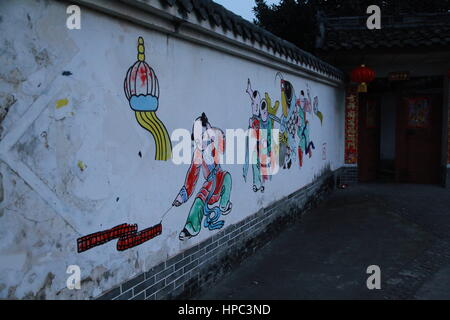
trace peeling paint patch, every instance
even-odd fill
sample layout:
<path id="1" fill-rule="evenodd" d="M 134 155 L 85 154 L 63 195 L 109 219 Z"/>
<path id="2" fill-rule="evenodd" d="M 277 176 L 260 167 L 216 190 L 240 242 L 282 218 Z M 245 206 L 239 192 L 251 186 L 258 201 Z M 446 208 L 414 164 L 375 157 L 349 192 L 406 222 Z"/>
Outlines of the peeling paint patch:
<path id="1" fill-rule="evenodd" d="M 1 104 L 0 107 L 0 122 L 4 119 L 9 111 L 9 108 L 18 100 L 12 95 L 8 94 L 4 99 Z"/>
<path id="2" fill-rule="evenodd" d="M 64 76 L 71 76 L 72 74 L 72 72 L 68 71 L 63 71 L 62 74 Z"/>
<path id="3" fill-rule="evenodd" d="M 2 94 L 0 94 L 0 138 L 1 138 L 3 130 L 2 123 L 9 111 L 11 106 L 16 103 L 17 100 L 13 95 L 7 94 L 5 98 L 4 99 Z"/>
<path id="4" fill-rule="evenodd" d="M 67 103 L 69 102 L 68 99 L 64 98 L 66 99 L 61 99 L 56 101 L 56 109 L 59 109 L 69 104 Z"/>
<path id="5" fill-rule="evenodd" d="M 8 83 L 9 83 L 15 86 L 19 86 L 22 82 L 26 81 L 26 77 L 22 75 L 21 71 L 17 68 L 12 69 L 14 70 L 9 71 L 9 73 L 5 74 L 0 74 L 0 79 L 2 79 Z M 12 59 L 15 60 L 15 55 L 14 56 L 13 54 Z"/>
<path id="6" fill-rule="evenodd" d="M 53 273 L 49 272 L 46 277 L 42 286 L 36 294 L 34 294 L 31 292 L 28 293 L 25 297 L 25 299 L 34 299 L 45 300 L 46 298 L 46 290 L 50 289 L 52 285 L 54 278 L 55 280 L 55 276 Z"/>
<path id="7" fill-rule="evenodd" d="M 28 26 L 31 30 L 33 27 L 33 25 L 32 24 L 30 15 L 27 13 Z"/>
<path id="8" fill-rule="evenodd" d="M 37 49 L 33 47 L 31 50 L 32 54 L 34 55 L 35 61 L 39 66 L 46 67 L 51 64 L 49 55 L 47 49 L 44 49 L 38 52 L 38 50 Z"/>

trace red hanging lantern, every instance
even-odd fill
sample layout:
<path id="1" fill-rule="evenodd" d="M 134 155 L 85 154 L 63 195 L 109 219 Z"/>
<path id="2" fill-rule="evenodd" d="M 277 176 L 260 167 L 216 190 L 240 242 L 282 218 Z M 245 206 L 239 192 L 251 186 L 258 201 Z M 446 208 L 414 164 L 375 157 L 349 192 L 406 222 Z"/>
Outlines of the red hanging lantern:
<path id="1" fill-rule="evenodd" d="M 367 67 L 364 64 L 354 69 L 351 74 L 351 80 L 359 84 L 358 88 L 358 92 L 367 92 L 367 83 L 372 82 L 375 78 L 375 71 Z"/>

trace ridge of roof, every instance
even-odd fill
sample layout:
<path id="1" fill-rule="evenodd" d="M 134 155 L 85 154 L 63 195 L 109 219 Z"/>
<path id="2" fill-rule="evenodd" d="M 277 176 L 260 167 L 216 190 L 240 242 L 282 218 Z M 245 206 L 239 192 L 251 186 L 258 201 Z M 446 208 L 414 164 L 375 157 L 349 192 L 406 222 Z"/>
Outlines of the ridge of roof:
<path id="1" fill-rule="evenodd" d="M 411 27 L 424 26 L 428 27 L 431 26 L 450 25 L 450 12 L 448 13 L 422 13 L 410 14 L 388 15 L 381 15 L 381 23 L 384 28 L 407 28 Z M 338 29 L 367 29 L 366 24 L 369 15 L 362 16 L 353 16 L 331 17 L 324 17 L 324 22 L 327 28 Z"/>

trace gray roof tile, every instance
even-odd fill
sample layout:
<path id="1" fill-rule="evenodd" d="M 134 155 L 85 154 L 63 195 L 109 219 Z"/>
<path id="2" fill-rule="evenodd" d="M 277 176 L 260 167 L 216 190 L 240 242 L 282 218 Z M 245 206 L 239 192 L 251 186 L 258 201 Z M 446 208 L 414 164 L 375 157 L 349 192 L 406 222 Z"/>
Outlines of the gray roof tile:
<path id="1" fill-rule="evenodd" d="M 441 13 L 437 14 L 423 14 L 414 16 L 413 23 L 403 22 L 396 22 L 397 20 L 402 21 L 406 21 L 404 17 L 389 20 L 392 22 L 383 24 L 381 30 L 371 30 L 367 29 L 364 19 L 349 19 L 353 17 L 330 18 L 325 21 L 325 40 L 319 47 L 320 50 L 329 51 L 374 48 L 407 48 L 423 46 L 429 46 L 450 47 L 450 40 L 448 36 L 450 33 L 450 14 Z"/>

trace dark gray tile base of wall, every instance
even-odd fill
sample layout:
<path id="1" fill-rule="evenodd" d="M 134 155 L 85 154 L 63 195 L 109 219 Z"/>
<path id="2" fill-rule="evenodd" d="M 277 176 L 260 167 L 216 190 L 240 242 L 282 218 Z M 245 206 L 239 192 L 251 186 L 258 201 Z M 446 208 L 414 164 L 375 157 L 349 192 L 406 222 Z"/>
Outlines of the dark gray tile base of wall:
<path id="1" fill-rule="evenodd" d="M 352 185 L 352 184 L 356 184 L 359 182 L 358 179 L 358 167 L 341 167 L 341 168 L 335 171 L 336 181 L 336 185 L 339 186 L 343 184 Z M 441 185 L 446 188 L 450 189 L 450 168 L 444 167 L 443 171 L 441 171 L 442 173 L 442 181 Z"/>
<path id="2" fill-rule="evenodd" d="M 324 173 L 312 183 L 268 207 L 263 209 L 235 225 L 231 225 L 205 241 L 177 255 L 145 272 L 140 274 L 117 287 L 103 294 L 99 299 L 137 299 L 141 300 L 168 299 L 188 299 L 200 293 L 202 289 L 220 279 L 272 239 L 279 235 L 281 231 L 293 222 L 301 219 L 302 214 L 314 207 L 329 195 L 335 187 L 342 168 L 334 172 L 330 171 Z"/>
<path id="3" fill-rule="evenodd" d="M 338 186 L 344 184 L 350 185 L 358 183 L 358 167 L 342 167 L 336 171 L 336 182 Z"/>

